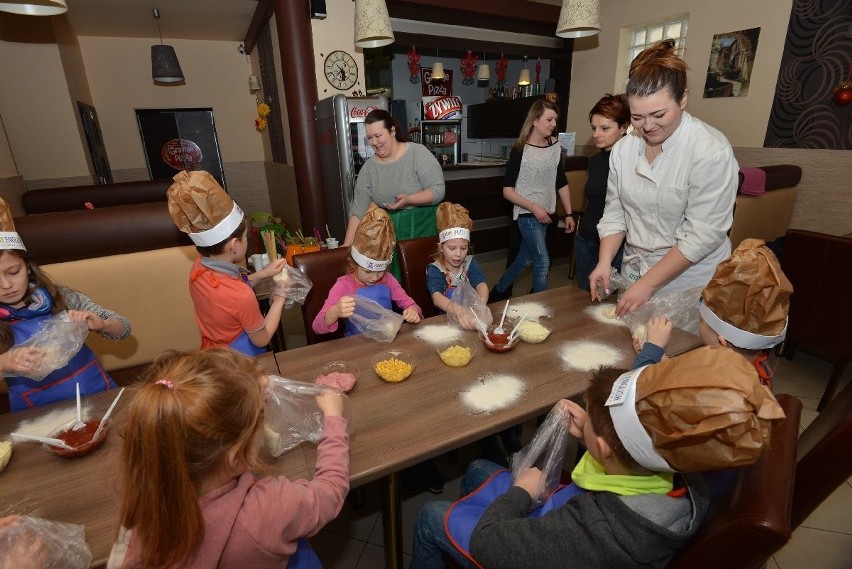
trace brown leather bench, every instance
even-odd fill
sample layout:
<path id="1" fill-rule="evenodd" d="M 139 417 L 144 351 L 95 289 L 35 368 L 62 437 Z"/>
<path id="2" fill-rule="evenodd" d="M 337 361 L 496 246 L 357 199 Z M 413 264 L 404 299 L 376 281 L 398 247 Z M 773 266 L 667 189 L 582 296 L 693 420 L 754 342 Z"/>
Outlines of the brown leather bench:
<path id="1" fill-rule="evenodd" d="M 25 191 L 22 195 L 24 209 L 28 215 L 35 214 L 81 210 L 87 209 L 86 203 L 90 203 L 94 208 L 111 207 L 136 204 L 166 201 L 166 192 L 172 182 L 171 178 L 164 180 L 150 180 L 41 189 Z"/>

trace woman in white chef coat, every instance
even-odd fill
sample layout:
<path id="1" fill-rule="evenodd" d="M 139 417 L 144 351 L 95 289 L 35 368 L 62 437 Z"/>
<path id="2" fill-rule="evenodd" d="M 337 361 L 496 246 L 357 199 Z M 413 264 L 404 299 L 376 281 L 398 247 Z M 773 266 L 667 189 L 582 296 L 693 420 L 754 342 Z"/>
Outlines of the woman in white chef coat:
<path id="1" fill-rule="evenodd" d="M 609 289 L 612 261 L 622 242 L 626 241 L 621 273 L 634 282 L 618 301 L 616 313 L 620 316 L 638 309 L 656 293 L 678 291 L 707 285 L 717 264 L 729 256 L 731 247 L 726 234 L 731 226 L 738 181 L 738 167 L 730 144 L 722 133 L 686 112 L 687 95 L 685 62 L 676 55 L 674 40 L 663 40 L 642 51 L 632 62 L 626 89 L 634 132 L 616 143 L 611 154 L 605 211 L 597 227 L 601 239 L 598 264 L 590 275 L 592 300 L 600 300 L 600 291 Z"/>

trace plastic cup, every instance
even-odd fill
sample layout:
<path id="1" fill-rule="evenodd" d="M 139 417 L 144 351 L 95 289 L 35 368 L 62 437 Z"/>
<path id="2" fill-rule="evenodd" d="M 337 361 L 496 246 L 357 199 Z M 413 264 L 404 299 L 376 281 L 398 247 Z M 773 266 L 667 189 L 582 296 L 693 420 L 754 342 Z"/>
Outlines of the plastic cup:
<path id="1" fill-rule="evenodd" d="M 338 239 L 334 238 L 327 238 L 326 240 L 326 244 L 328 249 L 334 249 L 339 247 L 339 243 Z"/>

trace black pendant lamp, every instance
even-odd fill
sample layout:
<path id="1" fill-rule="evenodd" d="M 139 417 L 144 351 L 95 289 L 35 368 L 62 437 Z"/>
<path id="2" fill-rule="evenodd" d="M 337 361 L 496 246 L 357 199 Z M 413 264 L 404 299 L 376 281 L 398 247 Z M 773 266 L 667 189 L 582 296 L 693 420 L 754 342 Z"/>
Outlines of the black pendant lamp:
<path id="1" fill-rule="evenodd" d="M 162 44 L 162 35 L 160 29 L 159 20 L 160 14 L 158 8 L 153 8 L 153 14 L 157 23 L 161 44 L 151 46 L 152 72 L 152 77 L 155 83 L 175 83 L 185 81 L 174 47 Z"/>

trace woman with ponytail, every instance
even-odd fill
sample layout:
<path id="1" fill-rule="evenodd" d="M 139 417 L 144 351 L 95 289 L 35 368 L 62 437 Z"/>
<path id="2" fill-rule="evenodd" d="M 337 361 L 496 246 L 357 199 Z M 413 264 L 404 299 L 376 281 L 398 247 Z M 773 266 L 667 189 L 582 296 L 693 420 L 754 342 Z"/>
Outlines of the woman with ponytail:
<path id="1" fill-rule="evenodd" d="M 343 402 L 338 394 L 321 395 L 316 402 L 325 415 L 323 437 L 319 444 L 315 478 L 292 481 L 283 476 L 260 478 L 249 472 L 259 470 L 257 456 L 263 429 L 264 390 L 268 381 L 256 360 L 223 347 L 192 353 L 165 352 L 152 364 L 146 379 L 129 406 L 122 458 L 124 494 L 121 505 L 121 530 L 108 564 L 108 568 L 273 568 L 320 567 L 305 538 L 314 535 L 339 513 L 349 488 L 347 420 L 342 416 Z"/>

